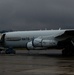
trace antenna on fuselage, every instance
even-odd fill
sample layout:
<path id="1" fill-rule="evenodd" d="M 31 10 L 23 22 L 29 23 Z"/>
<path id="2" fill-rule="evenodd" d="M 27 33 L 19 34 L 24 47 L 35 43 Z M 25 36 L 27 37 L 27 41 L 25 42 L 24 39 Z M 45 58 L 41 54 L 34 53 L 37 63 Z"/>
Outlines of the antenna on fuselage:
<path id="1" fill-rule="evenodd" d="M 61 30 L 61 28 L 58 29 Z"/>

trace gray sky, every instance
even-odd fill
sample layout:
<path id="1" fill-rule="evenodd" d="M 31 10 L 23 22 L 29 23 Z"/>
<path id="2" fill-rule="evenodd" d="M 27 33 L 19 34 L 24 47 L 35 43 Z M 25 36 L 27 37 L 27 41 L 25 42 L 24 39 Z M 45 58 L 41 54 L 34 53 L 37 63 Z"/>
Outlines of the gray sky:
<path id="1" fill-rule="evenodd" d="M 6 29 L 11 30 L 11 29 L 14 30 L 32 30 L 43 29 L 47 28 L 48 29 L 56 29 L 60 28 L 65 29 L 70 28 L 74 28 L 74 0 L 0 0 L 0 30 L 8 30 Z"/>

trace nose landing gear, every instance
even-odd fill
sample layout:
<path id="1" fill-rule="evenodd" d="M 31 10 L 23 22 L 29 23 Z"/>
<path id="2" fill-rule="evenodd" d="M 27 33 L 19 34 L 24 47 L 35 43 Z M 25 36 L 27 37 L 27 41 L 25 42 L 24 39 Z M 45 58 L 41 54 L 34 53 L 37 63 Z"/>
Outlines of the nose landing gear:
<path id="1" fill-rule="evenodd" d="M 13 48 L 8 48 L 7 50 L 6 48 L 5 54 L 16 54 L 16 52 L 17 51 L 13 50 Z"/>

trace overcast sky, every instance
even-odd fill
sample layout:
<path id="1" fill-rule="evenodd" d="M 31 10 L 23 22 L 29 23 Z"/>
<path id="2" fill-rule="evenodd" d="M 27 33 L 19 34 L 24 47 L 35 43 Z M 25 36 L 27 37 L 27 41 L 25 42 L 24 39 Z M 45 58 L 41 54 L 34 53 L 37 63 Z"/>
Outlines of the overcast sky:
<path id="1" fill-rule="evenodd" d="M 65 29 L 70 28 L 74 28 L 74 0 L 0 0 L 0 30 L 31 30 L 46 29 L 44 28 L 51 29 L 56 29 L 60 28 Z"/>

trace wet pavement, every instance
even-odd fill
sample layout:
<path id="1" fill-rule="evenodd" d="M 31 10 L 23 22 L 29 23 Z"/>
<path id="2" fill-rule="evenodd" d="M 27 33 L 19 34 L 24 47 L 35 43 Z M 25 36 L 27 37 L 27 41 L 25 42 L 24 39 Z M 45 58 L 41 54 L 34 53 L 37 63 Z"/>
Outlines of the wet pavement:
<path id="1" fill-rule="evenodd" d="M 1 54 L 0 57 L 0 75 L 74 75 L 74 57 L 62 57 L 60 53 L 48 54 L 50 55 L 46 54 L 48 55 L 44 54 L 38 54 L 38 52 L 35 52 L 35 55 L 33 51 L 31 54 L 29 54 L 26 52 L 23 53 L 19 51 L 16 55 L 10 54 L 12 55 Z"/>

